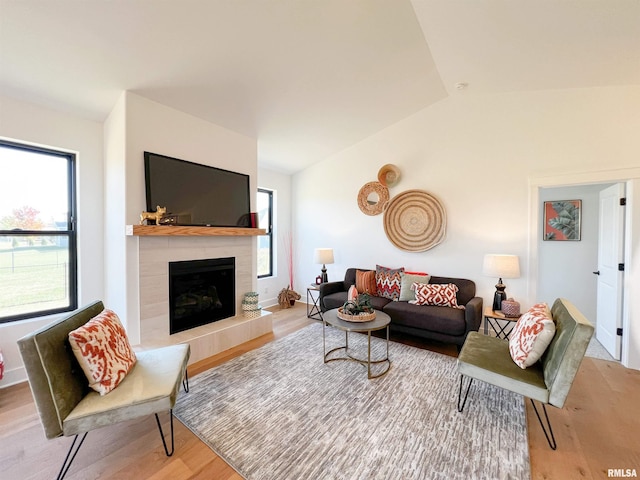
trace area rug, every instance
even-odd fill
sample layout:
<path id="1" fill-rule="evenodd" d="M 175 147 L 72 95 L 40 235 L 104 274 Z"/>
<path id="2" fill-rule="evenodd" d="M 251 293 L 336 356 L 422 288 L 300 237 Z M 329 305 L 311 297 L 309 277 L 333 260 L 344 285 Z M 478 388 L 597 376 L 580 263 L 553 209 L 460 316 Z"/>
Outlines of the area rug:
<path id="1" fill-rule="evenodd" d="M 316 323 L 190 379 L 190 393 L 180 393 L 174 412 L 177 418 L 245 478 L 250 480 L 321 479 L 525 479 L 530 477 L 524 402 L 521 396 L 475 381 L 464 412 L 460 414 L 456 408 L 459 377 L 456 372 L 456 358 L 392 342 L 388 348 L 392 364 L 388 374 L 368 381 L 365 366 L 349 361 L 323 362 L 322 324 Z M 366 336 L 352 333 L 348 340 L 355 353 L 366 354 Z M 345 333 L 327 327 L 327 350 L 340 345 Z M 385 344 L 383 339 L 372 338 L 373 355 L 382 355 Z"/>

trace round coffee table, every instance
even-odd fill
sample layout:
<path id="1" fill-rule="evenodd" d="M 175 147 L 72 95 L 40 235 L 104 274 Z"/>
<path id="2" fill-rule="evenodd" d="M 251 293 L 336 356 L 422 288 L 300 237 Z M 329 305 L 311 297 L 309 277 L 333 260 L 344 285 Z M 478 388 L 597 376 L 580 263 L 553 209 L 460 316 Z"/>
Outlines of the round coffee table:
<path id="1" fill-rule="evenodd" d="M 337 309 L 333 309 L 322 314 L 323 324 L 323 341 L 324 363 L 337 360 L 348 360 L 357 362 L 367 367 L 368 377 L 369 379 L 381 377 L 389 371 L 391 364 L 389 357 L 389 330 L 390 318 L 388 314 L 376 310 L 376 317 L 374 320 L 365 322 L 351 322 L 340 319 L 337 315 Z M 386 328 L 386 354 L 385 358 L 374 360 L 371 359 L 371 332 Z M 363 359 L 352 355 L 349 346 L 349 332 L 367 333 L 367 358 Z M 326 352 L 325 328 L 329 325 L 345 332 L 345 345 L 334 348 Z M 373 375 L 371 371 L 371 364 L 387 363 L 385 370 L 380 373 Z M 344 350 L 345 356 L 332 358 L 328 358 L 329 355 L 340 350 Z"/>

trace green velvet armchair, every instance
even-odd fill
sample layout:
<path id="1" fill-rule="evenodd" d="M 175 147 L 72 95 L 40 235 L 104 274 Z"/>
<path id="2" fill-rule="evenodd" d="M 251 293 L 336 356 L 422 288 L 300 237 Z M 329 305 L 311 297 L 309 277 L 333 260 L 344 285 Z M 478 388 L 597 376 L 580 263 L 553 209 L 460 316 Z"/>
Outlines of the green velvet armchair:
<path id="1" fill-rule="evenodd" d="M 472 382 L 476 379 L 522 395 L 529 398 L 550 447 L 555 450 L 557 446 L 545 405 L 562 408 L 564 404 L 594 331 L 593 327 L 571 302 L 565 299 L 557 299 L 550 310 L 556 329 L 553 339 L 540 360 L 530 367 L 523 369 L 516 365 L 511 358 L 508 340 L 483 335 L 477 332 L 470 332 L 460 352 L 457 365 L 460 378 L 458 397 L 458 411 L 463 412 Z M 535 400 L 541 403 L 546 421 L 546 428 L 536 407 Z M 465 377 L 469 379 L 464 398 L 462 398 L 463 384 Z"/>
<path id="2" fill-rule="evenodd" d="M 166 455 L 171 456 L 174 450 L 173 410 L 181 382 L 188 392 L 188 380 L 186 369 L 190 351 L 189 344 L 181 344 L 150 350 L 136 352 L 137 362 L 121 383 L 115 389 L 103 396 L 88 387 L 88 382 L 71 349 L 68 339 L 68 333 L 83 325 L 100 313 L 104 308 L 103 302 L 97 301 L 80 309 L 73 313 L 18 340 L 19 349 L 25 365 L 31 390 L 46 437 L 52 439 L 61 436 L 75 436 L 57 478 L 61 479 L 66 475 L 88 432 L 95 429 L 147 415 L 155 414 Z M 158 415 L 162 411 L 169 411 L 171 450 L 167 446 Z"/>

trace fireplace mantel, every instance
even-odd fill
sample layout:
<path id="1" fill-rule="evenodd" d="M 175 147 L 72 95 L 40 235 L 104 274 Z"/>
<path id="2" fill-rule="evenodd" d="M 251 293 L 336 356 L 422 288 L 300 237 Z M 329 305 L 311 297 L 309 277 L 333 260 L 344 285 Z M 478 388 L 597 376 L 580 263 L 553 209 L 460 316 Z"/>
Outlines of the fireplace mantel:
<path id="1" fill-rule="evenodd" d="M 181 226 L 169 225 L 126 225 L 126 236 L 257 236 L 266 234 L 266 230 L 257 228 L 214 227 Z"/>

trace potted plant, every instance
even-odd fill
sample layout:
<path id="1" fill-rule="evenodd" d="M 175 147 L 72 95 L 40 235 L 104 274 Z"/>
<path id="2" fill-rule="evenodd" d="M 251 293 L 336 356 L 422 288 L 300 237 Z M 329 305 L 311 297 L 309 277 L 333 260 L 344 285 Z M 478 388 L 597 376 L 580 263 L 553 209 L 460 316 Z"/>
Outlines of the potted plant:
<path id="1" fill-rule="evenodd" d="M 343 306 L 338 309 L 338 317 L 344 320 L 361 322 L 373 320 L 375 317 L 375 312 L 371 304 L 370 295 L 366 293 L 360 293 L 355 298 L 344 303 Z"/>

